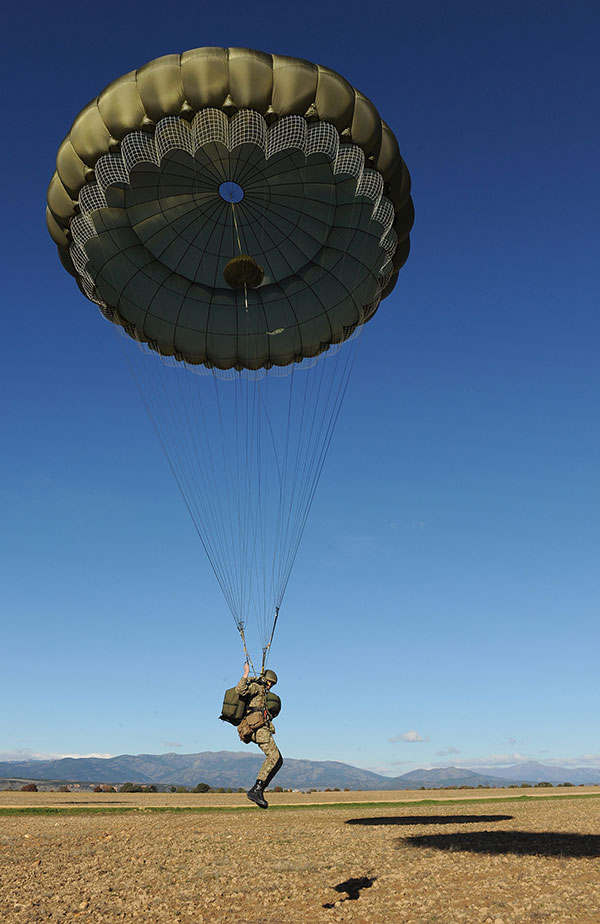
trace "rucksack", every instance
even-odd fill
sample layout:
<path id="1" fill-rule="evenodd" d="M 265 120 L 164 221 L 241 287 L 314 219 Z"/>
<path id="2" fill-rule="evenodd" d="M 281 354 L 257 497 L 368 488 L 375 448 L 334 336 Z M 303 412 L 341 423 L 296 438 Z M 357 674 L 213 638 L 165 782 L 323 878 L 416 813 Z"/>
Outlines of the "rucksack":
<path id="1" fill-rule="evenodd" d="M 222 721 L 225 721 L 237 727 L 246 713 L 247 703 L 240 696 L 237 692 L 235 687 L 225 690 L 221 714 L 219 717 Z"/>
<path id="2" fill-rule="evenodd" d="M 247 703 L 237 692 L 235 686 L 225 691 L 221 714 L 219 718 L 237 727 L 247 711 Z M 274 718 L 281 712 L 281 701 L 279 696 L 270 691 L 266 693 L 265 704 L 270 716 Z"/>

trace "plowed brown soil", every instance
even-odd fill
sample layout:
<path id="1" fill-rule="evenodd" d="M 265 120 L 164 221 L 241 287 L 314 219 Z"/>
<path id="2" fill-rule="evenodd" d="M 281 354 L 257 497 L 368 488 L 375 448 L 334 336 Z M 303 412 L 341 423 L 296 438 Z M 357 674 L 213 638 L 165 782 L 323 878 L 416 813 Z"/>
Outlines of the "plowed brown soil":
<path id="1" fill-rule="evenodd" d="M 317 924 L 323 922 L 369 924 L 600 924 L 600 797 L 540 800 L 389 805 L 389 801 L 423 800 L 424 793 L 317 793 L 303 796 L 280 795 L 273 800 L 274 809 L 205 813 L 162 813 L 0 816 L 0 921 L 5 922 L 131 922 L 135 924 L 221 924 Z M 117 806 L 132 802 L 138 805 L 245 805 L 242 797 L 148 796 L 0 793 L 0 805 Z M 316 805 L 282 811 L 274 803 L 312 801 L 326 797 L 348 805 Z"/>

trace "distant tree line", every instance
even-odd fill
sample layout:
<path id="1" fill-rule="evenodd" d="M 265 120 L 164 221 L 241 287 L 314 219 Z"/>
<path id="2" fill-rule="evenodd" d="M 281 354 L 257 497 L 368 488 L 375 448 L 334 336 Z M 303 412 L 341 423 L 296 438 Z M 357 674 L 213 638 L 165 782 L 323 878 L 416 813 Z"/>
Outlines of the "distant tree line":
<path id="1" fill-rule="evenodd" d="M 546 781 L 535 783 L 524 782 L 520 784 L 507 782 L 506 786 L 482 784 L 472 785 L 467 784 L 443 786 L 443 787 L 420 786 L 419 790 L 441 789 L 446 790 L 464 790 L 483 789 L 506 788 L 552 788 L 556 785 L 558 787 L 573 787 L 577 785 L 570 782 L 563 782 L 556 784 Z M 578 786 L 585 786 L 586 784 L 581 783 Z M 588 785 L 596 786 L 599 784 L 587 784 Z"/>
<path id="2" fill-rule="evenodd" d="M 160 791 L 168 791 L 172 793 L 190 793 L 194 794 L 213 793 L 242 793 L 246 791 L 243 787 L 234 788 L 230 787 L 214 787 L 205 782 L 200 782 L 191 788 L 183 785 L 158 788 L 156 784 L 139 784 L 131 782 L 126 782 L 120 785 L 100 784 L 90 786 L 94 793 L 156 793 Z M 536 783 L 506 783 L 506 788 L 542 788 L 588 786 L 598 787 L 600 784 L 574 784 L 570 782 L 553 783 L 548 781 L 543 781 Z M 418 790 L 464 790 L 504 788 L 482 784 L 472 785 L 464 784 L 433 787 L 429 786 L 419 786 Z M 340 788 L 336 787 L 332 788 L 311 788 L 302 790 L 307 793 L 324 792 L 341 792 Z M 38 792 L 38 786 L 33 782 L 27 782 L 18 789 L 22 792 Z M 59 786 L 56 790 L 48 788 L 47 792 L 70 792 L 71 788 L 67 784 Z M 293 792 L 293 789 L 286 789 L 280 786 L 276 786 L 270 791 L 278 793 Z M 15 791 L 16 787 L 4 787 L 3 791 Z M 347 786 L 343 791 L 347 792 L 351 791 Z M 358 788 L 352 791 L 361 792 Z"/>

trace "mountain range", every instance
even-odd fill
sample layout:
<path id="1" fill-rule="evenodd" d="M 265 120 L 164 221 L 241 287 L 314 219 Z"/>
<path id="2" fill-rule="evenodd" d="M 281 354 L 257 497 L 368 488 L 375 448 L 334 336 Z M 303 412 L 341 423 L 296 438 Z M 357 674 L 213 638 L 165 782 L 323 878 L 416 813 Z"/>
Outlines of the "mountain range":
<path id="1" fill-rule="evenodd" d="M 247 787 L 255 778 L 263 757 L 251 753 L 221 751 L 192 754 L 125 755 L 109 758 L 71 758 L 0 762 L 0 785 L 3 780 L 43 780 L 116 784 L 128 781 L 141 784 L 180 785 L 192 787 L 202 781 L 216 787 L 234 788 Z M 353 790 L 393 790 L 469 786 L 501 787 L 510 784 L 549 782 L 595 785 L 600 783 L 600 768 L 563 768 L 530 761 L 506 768 L 492 768 L 483 772 L 453 767 L 414 770 L 392 778 L 335 761 L 313 761 L 286 758 L 282 769 L 276 779 L 276 784 L 285 788 L 302 789 L 347 788 Z"/>
<path id="2" fill-rule="evenodd" d="M 524 781 L 539 782 L 545 781 L 554 783 L 569 782 L 579 785 L 592 785 L 600 783 L 600 768 L 564 768 L 557 766 L 546 765 L 536 761 L 528 761 L 509 767 L 493 768 L 494 775 L 503 779 L 513 781 L 518 777 Z M 482 768 L 483 774 L 488 772 L 487 768 Z"/>

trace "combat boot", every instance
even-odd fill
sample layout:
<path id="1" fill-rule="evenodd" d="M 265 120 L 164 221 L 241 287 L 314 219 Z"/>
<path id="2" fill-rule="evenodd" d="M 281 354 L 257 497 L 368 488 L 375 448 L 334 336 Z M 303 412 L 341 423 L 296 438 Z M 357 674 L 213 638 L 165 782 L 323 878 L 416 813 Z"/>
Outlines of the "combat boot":
<path id="1" fill-rule="evenodd" d="M 247 791 L 247 797 L 254 802 L 260 807 L 266 809 L 268 808 L 268 804 L 264 796 L 264 788 L 265 784 L 264 781 L 257 779 L 253 787 Z"/>

